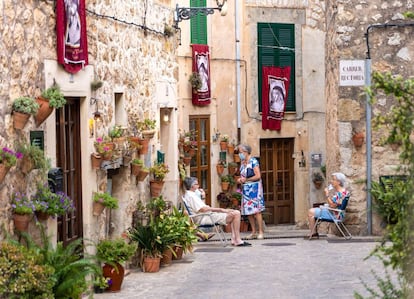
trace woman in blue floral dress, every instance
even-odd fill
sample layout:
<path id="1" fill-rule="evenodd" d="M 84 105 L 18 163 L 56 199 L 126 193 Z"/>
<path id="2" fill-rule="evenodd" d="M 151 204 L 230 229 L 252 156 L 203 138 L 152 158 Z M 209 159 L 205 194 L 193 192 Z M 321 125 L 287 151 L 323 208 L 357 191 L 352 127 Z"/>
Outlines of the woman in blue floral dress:
<path id="1" fill-rule="evenodd" d="M 261 179 L 260 166 L 258 161 L 256 158 L 251 156 L 251 146 L 241 144 L 237 147 L 241 161 L 240 173 L 241 177 L 237 182 L 242 185 L 241 215 L 247 215 L 250 224 L 252 228 L 252 233 L 247 237 L 250 239 L 264 239 L 263 220 L 262 213 L 265 209 L 263 193 L 263 188 Z M 255 227 L 257 222 L 257 228 Z"/>

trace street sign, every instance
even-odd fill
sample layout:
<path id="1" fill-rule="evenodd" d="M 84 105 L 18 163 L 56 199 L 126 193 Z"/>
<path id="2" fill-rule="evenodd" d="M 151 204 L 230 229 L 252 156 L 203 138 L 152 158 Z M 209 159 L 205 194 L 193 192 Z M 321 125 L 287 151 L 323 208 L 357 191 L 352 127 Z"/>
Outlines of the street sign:
<path id="1" fill-rule="evenodd" d="M 340 60 L 339 71 L 340 71 L 339 78 L 339 86 L 365 86 L 365 60 Z"/>

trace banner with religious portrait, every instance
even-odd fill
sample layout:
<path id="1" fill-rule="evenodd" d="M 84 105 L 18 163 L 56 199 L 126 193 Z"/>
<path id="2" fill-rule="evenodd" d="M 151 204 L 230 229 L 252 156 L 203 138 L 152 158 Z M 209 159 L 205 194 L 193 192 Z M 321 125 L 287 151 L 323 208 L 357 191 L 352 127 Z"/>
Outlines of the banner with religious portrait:
<path id="1" fill-rule="evenodd" d="M 88 53 L 87 42 L 86 23 L 85 0 L 56 0 L 56 24 L 57 46 L 57 54 L 58 62 L 63 65 L 64 69 L 68 72 L 73 74 L 76 73 L 88 64 Z"/>
<path id="2" fill-rule="evenodd" d="M 193 44 L 192 46 L 193 62 L 192 71 L 198 73 L 201 80 L 201 86 L 196 90 L 193 89 L 192 94 L 192 101 L 193 105 L 197 105 L 201 106 L 211 104 L 210 76 L 210 56 L 209 49 L 208 45 L 203 45 Z"/>
<path id="3" fill-rule="evenodd" d="M 263 67 L 262 70 L 262 128 L 272 130 L 281 130 L 281 122 L 284 116 L 288 94 L 290 78 L 290 66 L 286 67 Z"/>

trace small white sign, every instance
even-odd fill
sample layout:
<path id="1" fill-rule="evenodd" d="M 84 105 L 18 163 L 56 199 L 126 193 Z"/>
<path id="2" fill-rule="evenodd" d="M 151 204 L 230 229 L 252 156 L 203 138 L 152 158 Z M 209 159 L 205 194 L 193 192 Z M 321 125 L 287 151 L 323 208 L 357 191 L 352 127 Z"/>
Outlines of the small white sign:
<path id="1" fill-rule="evenodd" d="M 339 69 L 340 69 L 339 80 L 339 86 L 365 86 L 365 60 L 340 60 Z"/>

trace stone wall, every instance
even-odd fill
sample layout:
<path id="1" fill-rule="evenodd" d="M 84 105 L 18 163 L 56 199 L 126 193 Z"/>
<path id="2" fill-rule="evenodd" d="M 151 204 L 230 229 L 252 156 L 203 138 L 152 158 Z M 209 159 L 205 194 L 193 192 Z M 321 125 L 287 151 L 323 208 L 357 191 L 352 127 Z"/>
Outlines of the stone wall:
<path id="1" fill-rule="evenodd" d="M 28 139 L 29 133 L 35 127 L 32 119 L 20 134 L 12 128 L 11 105 L 14 98 L 25 95 L 36 97 L 55 80 L 60 85 L 65 96 L 80 97 L 81 103 L 82 182 L 84 237 L 102 237 L 110 231 L 117 235 L 130 225 L 135 204 L 138 199 L 146 200 L 150 197 L 147 184 L 137 185 L 126 169 L 121 171 L 118 177 L 113 180 L 112 188 L 119 199 L 121 208 L 113 212 L 110 220 L 104 218 L 94 219 L 91 214 L 91 204 L 92 192 L 98 190 L 105 191 L 107 184 L 107 176 L 105 171 L 91 169 L 89 156 L 93 150 L 93 138 L 88 135 L 88 122 L 95 110 L 95 105 L 90 105 L 90 97 L 98 98 L 98 108 L 103 116 L 103 122 L 96 128 L 96 135 L 106 134 L 111 126 L 120 123 L 129 127 L 135 125 L 137 120 L 147 117 L 157 119 L 158 129 L 160 102 L 168 100 L 168 105 L 175 106 L 174 100 L 167 97 L 160 99 L 158 95 L 176 81 L 177 65 L 175 57 L 176 37 L 165 37 L 164 32 L 165 24 L 172 24 L 172 11 L 169 1 L 127 1 L 121 5 L 116 1 L 86 1 L 89 57 L 89 66 L 72 77 L 56 63 L 56 47 L 54 1 L 19 1 L 3 0 L 0 6 L 0 30 L 2 37 L 0 41 L 0 52 L 8 54 L 0 56 L 0 145 L 12 146 L 18 139 Z M 19 183 L 22 188 L 30 189 L 30 182 L 22 176 L 16 166 L 11 171 L 0 188 L 0 205 L 5 208 L 0 214 L 0 225 L 5 224 L 11 231 L 10 220 L 11 212 L 9 202 L 10 195 Z M 46 154 L 56 163 L 54 121 L 47 121 L 39 129 L 45 131 Z M 151 153 L 143 157 L 148 166 L 153 161 L 156 150 L 160 148 L 159 133 L 152 142 Z M 94 93 L 90 89 L 90 84 L 94 79 L 101 80 L 104 85 Z M 114 107 L 116 98 L 122 98 L 122 107 Z"/>
<path id="2" fill-rule="evenodd" d="M 339 60 L 362 60 L 366 58 L 367 48 L 365 35 L 369 26 L 373 24 L 399 23 L 403 22 L 402 13 L 408 10 L 412 10 L 412 1 L 359 1 L 345 0 L 343 1 L 327 1 L 326 6 L 327 39 L 326 48 L 326 61 L 327 67 L 326 92 L 329 96 L 327 100 L 327 125 L 332 130 L 327 130 L 327 140 L 332 141 L 328 153 L 328 173 L 339 170 L 347 175 L 352 195 L 349 207 L 349 222 L 354 233 L 367 234 L 366 193 L 366 147 L 356 148 L 351 141 L 353 131 L 361 131 L 366 133 L 366 98 L 362 87 L 338 87 Z M 414 50 L 412 38 L 414 28 L 377 28 L 370 30 L 369 39 L 372 67 L 372 71 L 390 72 L 408 77 L 413 75 L 412 60 Z M 373 130 L 372 141 L 372 179 L 377 181 L 379 176 L 396 174 L 396 167 L 399 163 L 397 152 L 390 148 L 379 145 L 380 133 Z M 372 107 L 375 114 L 385 111 L 392 103 L 384 98 Z M 372 232 L 376 234 L 381 233 L 381 224 L 374 212 Z"/>

